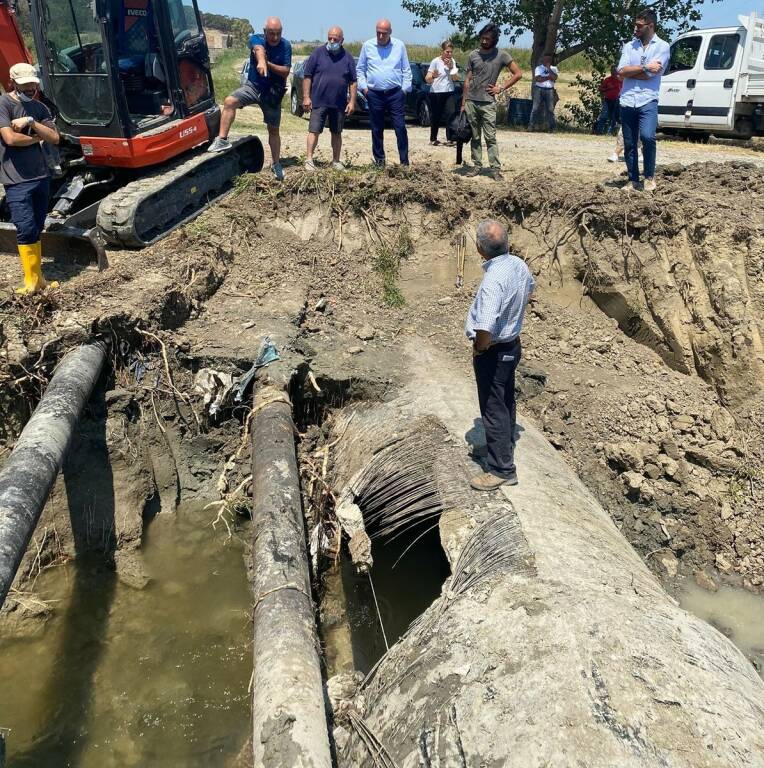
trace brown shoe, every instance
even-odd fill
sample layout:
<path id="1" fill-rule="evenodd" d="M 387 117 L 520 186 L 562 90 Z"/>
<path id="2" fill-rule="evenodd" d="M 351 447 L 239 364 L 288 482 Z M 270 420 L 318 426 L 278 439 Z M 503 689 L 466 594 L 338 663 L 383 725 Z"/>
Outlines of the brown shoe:
<path id="1" fill-rule="evenodd" d="M 470 480 L 470 485 L 473 489 L 481 491 L 493 491 L 505 484 L 513 485 L 517 485 L 518 482 L 516 473 L 505 478 L 486 472 L 473 476 Z"/>

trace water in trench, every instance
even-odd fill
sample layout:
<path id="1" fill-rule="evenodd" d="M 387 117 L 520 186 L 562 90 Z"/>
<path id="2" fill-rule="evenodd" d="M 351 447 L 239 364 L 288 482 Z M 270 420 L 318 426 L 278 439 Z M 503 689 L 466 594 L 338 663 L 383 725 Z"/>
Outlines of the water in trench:
<path id="1" fill-rule="evenodd" d="M 181 508 L 176 515 L 158 515 L 147 528 L 142 551 L 151 582 L 143 591 L 124 586 L 104 565 L 80 560 L 41 573 L 35 591 L 55 606 L 55 614 L 38 638 L 0 642 L 0 727 L 11 728 L 7 738 L 8 768 L 90 768 L 227 766 L 247 739 L 251 723 L 248 688 L 251 671 L 251 598 L 242 557 L 242 545 L 209 527 L 210 513 L 197 504 Z"/>
<path id="2" fill-rule="evenodd" d="M 710 592 L 698 586 L 693 582 L 688 582 L 682 589 L 678 596 L 681 606 L 686 610 L 711 624 L 724 634 L 754 663 L 760 676 L 764 679 L 764 596 L 751 593 L 746 590 L 730 586 L 720 586 L 717 592 Z"/>
<path id="3" fill-rule="evenodd" d="M 368 672 L 386 651 L 385 640 L 391 646 L 404 634 L 411 622 L 424 612 L 439 595 L 443 584 L 450 574 L 448 562 L 440 544 L 439 531 L 437 525 L 406 550 L 423 531 L 419 529 L 391 541 L 373 540 L 372 552 L 374 563 L 371 575 L 374 591 L 367 575 L 357 574 L 348 556 L 341 558 L 338 575 L 342 584 L 330 583 L 329 600 L 342 600 L 348 632 L 336 631 L 326 638 L 330 674 L 354 668 L 364 673 Z M 380 624 L 380 614 L 384 632 Z"/>

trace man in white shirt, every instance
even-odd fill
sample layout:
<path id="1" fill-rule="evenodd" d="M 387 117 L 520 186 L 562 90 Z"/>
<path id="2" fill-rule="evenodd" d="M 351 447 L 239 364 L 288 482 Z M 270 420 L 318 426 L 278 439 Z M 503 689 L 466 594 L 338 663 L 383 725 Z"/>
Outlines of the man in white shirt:
<path id="1" fill-rule="evenodd" d="M 552 65 L 553 58 L 551 54 L 545 53 L 540 64 L 534 69 L 534 79 L 532 91 L 533 103 L 529 125 L 530 130 L 538 130 L 541 123 L 547 131 L 554 131 L 556 123 L 554 113 L 555 84 L 558 77 L 558 68 Z"/>
<path id="2" fill-rule="evenodd" d="M 646 9 L 637 14 L 634 26 L 634 39 L 624 45 L 617 72 L 624 81 L 620 97 L 620 107 L 625 149 L 625 157 L 629 175 L 625 190 L 636 190 L 640 181 L 638 146 L 641 140 L 644 166 L 644 191 L 655 191 L 656 139 L 658 116 L 658 101 L 662 74 L 666 71 L 670 56 L 670 46 L 656 35 L 655 30 L 657 19 L 654 10 Z"/>

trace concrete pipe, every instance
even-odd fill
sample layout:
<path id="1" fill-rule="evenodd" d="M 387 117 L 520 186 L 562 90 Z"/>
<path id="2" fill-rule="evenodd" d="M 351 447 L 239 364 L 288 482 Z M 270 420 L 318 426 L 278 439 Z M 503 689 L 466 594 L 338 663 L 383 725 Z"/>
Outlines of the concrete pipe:
<path id="1" fill-rule="evenodd" d="M 2 607 L 61 466 L 75 426 L 99 376 L 105 360 L 105 345 L 100 342 L 92 342 L 78 347 L 66 355 L 57 368 L 38 406 L 22 432 L 12 452 L 0 472 L 0 609 Z"/>
<path id="2" fill-rule="evenodd" d="M 255 768 L 331 768 L 327 719 L 310 580 L 305 527 L 302 510 L 291 407 L 283 394 L 271 389 L 260 389 L 255 398 L 256 413 L 252 433 L 253 484 L 253 584 L 254 596 L 253 747 Z"/>

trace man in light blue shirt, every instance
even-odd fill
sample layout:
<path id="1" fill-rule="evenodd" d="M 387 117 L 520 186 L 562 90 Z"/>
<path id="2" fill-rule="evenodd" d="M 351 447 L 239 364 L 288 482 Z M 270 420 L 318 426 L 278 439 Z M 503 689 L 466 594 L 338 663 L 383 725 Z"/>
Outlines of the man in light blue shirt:
<path id="1" fill-rule="evenodd" d="M 412 74 L 404 42 L 390 36 L 392 29 L 390 20 L 382 19 L 376 23 L 376 38 L 366 41 L 362 46 L 356 67 L 359 91 L 366 97 L 371 124 L 373 160 L 378 167 L 385 166 L 384 131 L 385 113 L 389 114 L 395 130 L 400 161 L 402 165 L 408 166 L 408 139 L 405 122 L 405 94 L 410 92 L 412 87 Z"/>
<path id="2" fill-rule="evenodd" d="M 465 334 L 473 343 L 473 364 L 477 385 L 479 405 L 486 438 L 487 453 L 484 472 L 472 478 L 470 484 L 476 490 L 494 490 L 504 484 L 516 485 L 518 481 L 514 460 L 516 409 L 514 385 L 515 373 L 521 354 L 520 336 L 526 307 L 535 286 L 533 276 L 523 260 L 509 253 L 507 230 L 498 221 L 486 220 L 478 224 L 476 236 L 477 249 L 483 259 L 484 276 L 468 315 L 465 326 Z"/>
<path id="3" fill-rule="evenodd" d="M 656 35 L 655 30 L 657 19 L 654 10 L 646 9 L 637 14 L 634 26 L 634 39 L 624 45 L 618 68 L 618 74 L 624 80 L 620 96 L 620 105 L 626 162 L 630 178 L 624 189 L 637 191 L 640 178 L 638 156 L 638 144 L 641 139 L 643 150 L 644 174 L 644 191 L 655 191 L 656 139 L 658 116 L 658 103 L 661 78 L 667 69 L 670 56 L 670 46 Z"/>

